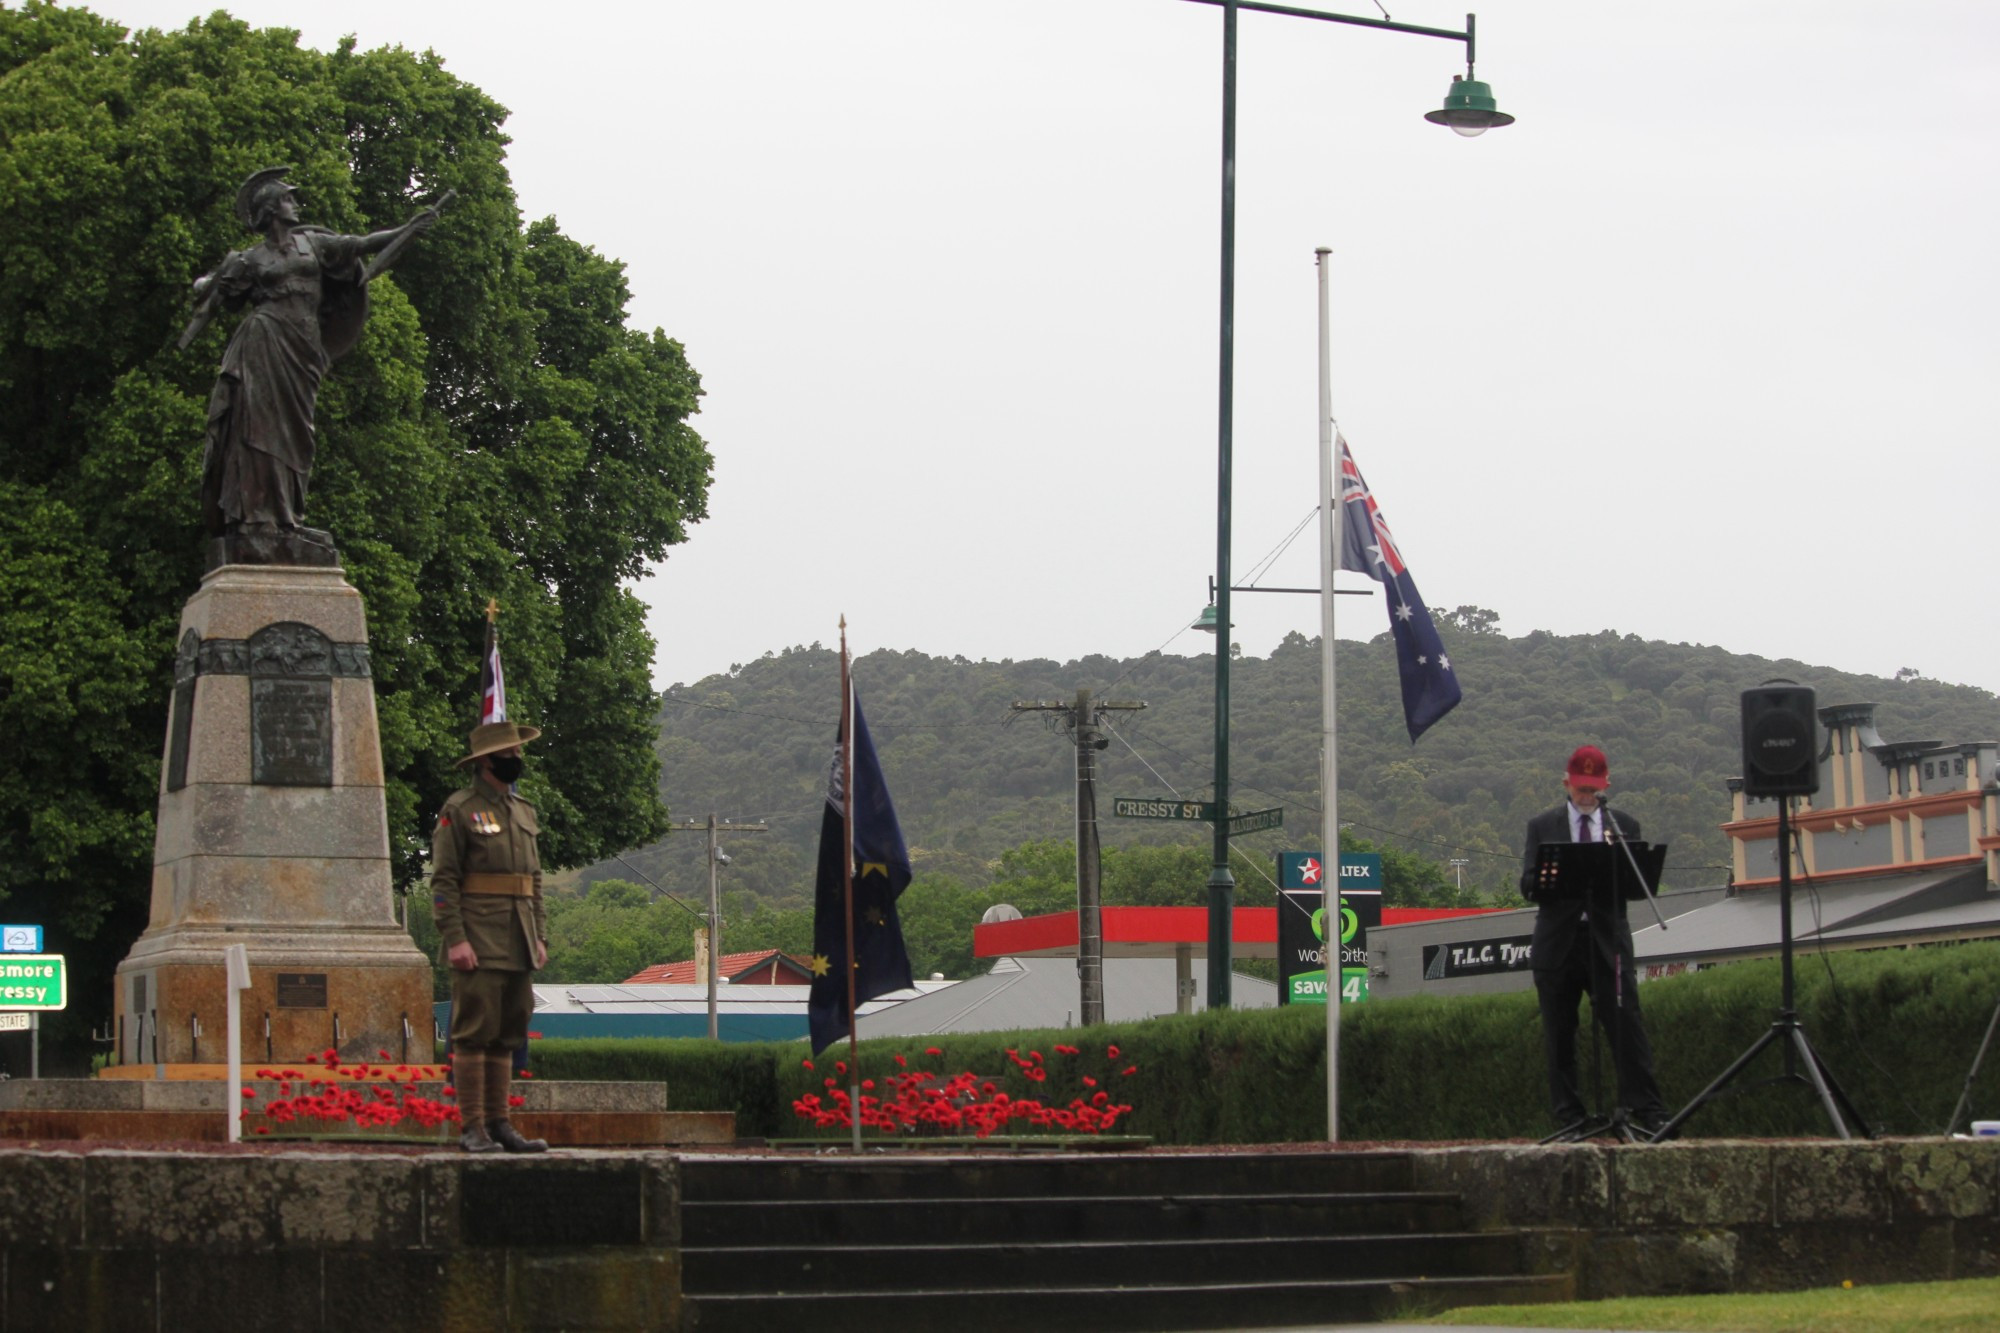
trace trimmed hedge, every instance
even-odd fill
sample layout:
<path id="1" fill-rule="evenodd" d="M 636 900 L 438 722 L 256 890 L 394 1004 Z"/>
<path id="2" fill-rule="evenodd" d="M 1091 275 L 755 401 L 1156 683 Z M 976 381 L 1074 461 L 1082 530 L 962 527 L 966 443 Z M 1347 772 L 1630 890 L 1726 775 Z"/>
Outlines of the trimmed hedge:
<path id="1" fill-rule="evenodd" d="M 1009 1094 L 1060 1106 L 1093 1093 L 1086 1076 L 1134 1109 L 1117 1129 L 1177 1144 L 1307 1141 L 1325 1138 L 1324 1012 L 1300 1008 L 1220 1011 L 1099 1027 L 862 1041 L 862 1074 L 875 1079 L 897 1072 L 892 1056 L 945 1075 L 973 1069 Z M 1951 1115 L 2000 997 L 2000 941 L 1917 949 L 1797 956 L 1795 998 L 1808 1037 L 1872 1129 L 1885 1134 L 1936 1134 Z M 1524 1138 L 1547 1132 L 1546 1084 L 1534 993 L 1376 1001 L 1342 1010 L 1341 1137 L 1354 1141 Z M 534 1065 L 543 1078 L 664 1080 L 676 1109 L 733 1109 L 744 1137 L 807 1137 L 811 1130 L 791 1113 L 793 1099 L 824 1088 L 848 1049 L 840 1044 L 806 1069 L 804 1043 L 712 1043 L 705 1040 L 601 1039 L 538 1041 Z M 1773 959 L 1650 982 L 1640 989 L 1662 1089 L 1675 1110 L 1688 1102 L 1771 1028 L 1780 1003 L 1780 965 Z M 1783 1073 L 1784 1043 L 1775 1043 L 1683 1131 L 1709 1137 L 1826 1135 L 1831 1129 L 1809 1084 L 1764 1082 Z M 2000 1049 L 1991 1053 L 1971 1091 L 1970 1117 L 2000 1116 Z M 1047 1070 L 1046 1082 L 1031 1081 L 1013 1064 L 1009 1050 Z M 1608 1045 L 1603 1055 L 1605 1087 L 1613 1086 Z M 1584 1082 L 1590 1084 L 1590 1046 L 1582 1054 Z M 1079 1056 L 1058 1055 L 1058 1043 L 1082 1048 Z"/>

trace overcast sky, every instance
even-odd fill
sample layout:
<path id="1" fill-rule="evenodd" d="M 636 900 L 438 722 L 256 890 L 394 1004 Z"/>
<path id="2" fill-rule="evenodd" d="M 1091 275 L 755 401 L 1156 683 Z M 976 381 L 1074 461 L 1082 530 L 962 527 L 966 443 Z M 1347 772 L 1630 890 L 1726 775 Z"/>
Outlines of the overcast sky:
<path id="1" fill-rule="evenodd" d="M 1684 0 L 1671 6 L 1516 0 L 1480 13 L 1478 71 L 1519 124 L 1469 140 L 1423 122 L 1464 62 L 1459 43 L 1246 12 L 1241 18 L 1234 566 L 1241 579 L 1311 511 L 1317 481 L 1314 247 L 1332 248 L 1334 409 L 1429 604 L 1491 607 L 1507 634 L 1616 632 L 2000 689 L 1995 612 L 2000 132 L 1991 108 L 2000 8 L 1988 0 Z M 843 612 L 857 653 L 882 647 L 995 659 L 1205 651 L 1191 631 L 1215 558 L 1222 11 L 1186 0 L 657 0 L 650 4 L 239 0 L 230 11 L 260 26 L 300 27 L 304 44 L 424 47 L 512 110 L 510 166 L 523 211 L 628 264 L 634 324 L 683 341 L 707 391 L 697 425 L 716 457 L 710 517 L 644 586 L 663 685 L 694 680 L 790 644 L 835 643 Z M 1237 594 L 1235 639 L 1253 656 L 1319 624 L 1314 598 Z M 179 26 L 205 7 L 178 0 L 102 0 L 98 11 L 135 26 Z M 1309 528 L 1263 581 L 1310 587 L 1316 566 Z M 1460 28 L 1460 4 L 1390 3 L 1401 22 Z M 1341 600 L 1343 637 L 1385 629 L 1381 601 Z"/>

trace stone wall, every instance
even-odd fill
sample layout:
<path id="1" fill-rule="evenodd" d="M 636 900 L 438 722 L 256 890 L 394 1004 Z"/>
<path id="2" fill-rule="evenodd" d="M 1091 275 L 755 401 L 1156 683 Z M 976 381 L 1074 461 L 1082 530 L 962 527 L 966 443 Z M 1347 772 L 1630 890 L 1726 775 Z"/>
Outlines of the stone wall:
<path id="1" fill-rule="evenodd" d="M 315 1328 L 538 1329 L 678 1329 L 683 1325 L 680 1162 L 673 1153 L 580 1151 L 502 1160 L 423 1150 L 56 1151 L 0 1148 L 0 1329 L 295 1330 Z M 1878 1142 L 1695 1141 L 1654 1147 L 1486 1145 L 1384 1151 L 1412 1162 L 1412 1188 L 1460 1195 L 1468 1227 L 1519 1233 L 1530 1272 L 1573 1271 L 1579 1298 L 1792 1289 L 1839 1284 L 1949 1279 L 2000 1274 L 2000 1143 L 1931 1139 Z"/>
<path id="2" fill-rule="evenodd" d="M 680 1323 L 679 1170 L 671 1154 L 572 1152 L 531 1159 L 475 1159 L 448 1152 L 55 1152 L 0 1149 L 0 1329 L 229 1329 L 233 1331 L 321 1329 L 673 1329 Z"/>
<path id="3" fill-rule="evenodd" d="M 1795 1290 L 1826 1285 L 1943 1280 L 2000 1274 L 2000 1143 L 1929 1138 L 1879 1141 L 1696 1141 L 1650 1146 L 1514 1146 L 1420 1150 L 1415 1153 L 1415 1187 L 1461 1193 L 1468 1224 L 1481 1229 L 1574 1230 L 1579 1298 L 1737 1291 Z"/>

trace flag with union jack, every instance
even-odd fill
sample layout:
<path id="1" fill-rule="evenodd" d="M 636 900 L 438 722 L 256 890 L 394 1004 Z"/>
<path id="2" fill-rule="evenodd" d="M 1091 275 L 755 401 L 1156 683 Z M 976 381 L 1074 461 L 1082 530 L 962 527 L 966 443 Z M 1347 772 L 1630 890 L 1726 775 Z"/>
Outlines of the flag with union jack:
<path id="1" fill-rule="evenodd" d="M 1342 541 L 1339 568 L 1365 574 L 1382 583 L 1388 600 L 1391 629 L 1396 647 L 1406 724 L 1413 742 L 1460 701 L 1462 691 L 1434 625 L 1376 501 L 1356 466 L 1344 437 L 1337 435 Z"/>
<path id="2" fill-rule="evenodd" d="M 498 642 L 497 623 L 490 614 L 487 623 L 484 655 L 482 659 L 480 688 L 481 704 L 479 724 L 508 721 L 505 685 Z"/>

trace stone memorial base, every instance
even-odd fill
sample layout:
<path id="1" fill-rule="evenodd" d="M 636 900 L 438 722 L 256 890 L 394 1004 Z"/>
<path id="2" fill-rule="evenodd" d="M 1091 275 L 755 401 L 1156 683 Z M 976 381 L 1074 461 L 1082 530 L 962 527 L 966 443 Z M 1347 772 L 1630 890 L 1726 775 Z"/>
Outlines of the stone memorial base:
<path id="1" fill-rule="evenodd" d="M 230 564 L 210 571 L 184 609 L 160 792 L 149 925 L 117 970 L 114 994 L 116 1058 L 120 1064 L 227 1063 L 224 949 L 240 942 L 246 949 L 253 986 L 242 994 L 241 1058 L 246 1065 L 299 1061 L 331 1047 L 352 1062 L 432 1047 L 432 968 L 394 918 L 383 774 L 362 602 L 339 568 Z"/>

